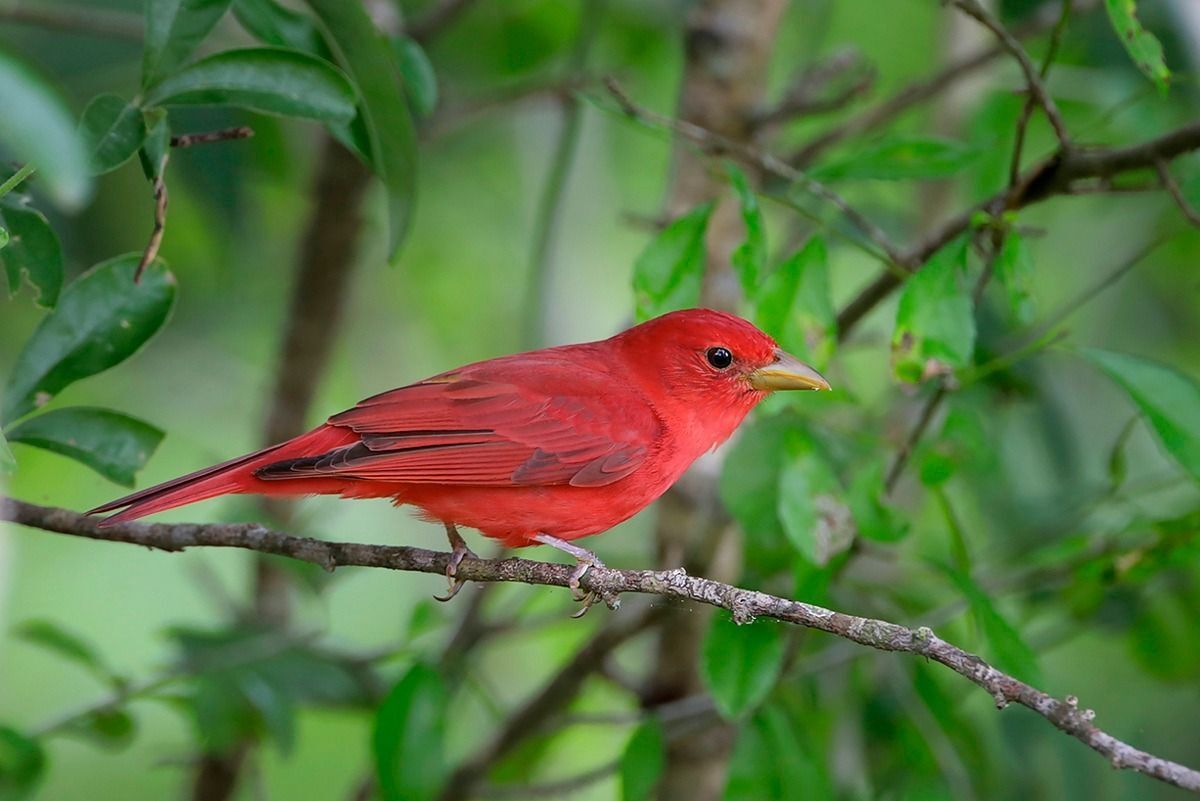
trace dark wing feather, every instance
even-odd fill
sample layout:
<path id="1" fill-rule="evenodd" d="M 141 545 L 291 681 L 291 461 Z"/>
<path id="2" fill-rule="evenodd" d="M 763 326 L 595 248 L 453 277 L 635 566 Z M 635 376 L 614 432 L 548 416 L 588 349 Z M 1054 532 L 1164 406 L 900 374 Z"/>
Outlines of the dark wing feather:
<path id="1" fill-rule="evenodd" d="M 332 417 L 328 424 L 353 430 L 361 440 L 325 453 L 269 464 L 255 473 L 261 479 L 332 477 L 405 483 L 437 483 L 485 486 L 532 486 L 545 485 L 604 486 L 629 475 L 642 465 L 663 431 L 660 421 L 640 394 L 607 375 L 563 358 L 526 356 L 495 360 L 369 398 L 352 409 Z"/>

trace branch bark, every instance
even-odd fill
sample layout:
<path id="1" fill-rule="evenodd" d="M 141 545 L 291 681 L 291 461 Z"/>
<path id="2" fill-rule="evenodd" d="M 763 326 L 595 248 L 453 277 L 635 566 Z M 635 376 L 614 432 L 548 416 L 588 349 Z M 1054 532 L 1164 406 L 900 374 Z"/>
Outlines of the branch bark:
<path id="1" fill-rule="evenodd" d="M 1200 771 L 1137 749 L 1094 725 L 1095 712 L 1081 707 L 1074 695 L 1059 699 L 993 667 L 984 660 L 944 640 L 927 627 L 913 628 L 882 620 L 862 617 L 686 574 L 682 569 L 664 571 L 593 568 L 580 580 L 583 588 L 614 599 L 623 593 L 641 593 L 728 609 L 740 624 L 764 617 L 822 631 L 876 650 L 914 654 L 942 664 L 991 694 L 999 710 L 1013 703 L 1026 707 L 1108 759 L 1115 769 L 1128 769 L 1191 792 L 1200 793 Z M 111 542 L 124 542 L 166 551 L 181 551 L 193 547 L 231 547 L 278 555 L 313 563 L 329 570 L 348 565 L 443 575 L 451 554 L 418 548 L 327 541 L 291 535 L 256 524 L 121 524 L 100 529 L 97 519 L 59 508 L 45 507 L 0 496 L 0 520 L 46 531 Z M 470 581 L 507 582 L 568 587 L 573 566 L 515 558 L 496 560 L 466 558 L 459 566 L 458 575 Z M 605 625 L 606 642 L 635 635 L 657 614 L 651 608 Z M 524 708 L 556 708 L 548 699 L 560 697 L 557 688 L 543 691 Z M 571 665 L 605 650 L 594 643 L 576 654 Z"/>

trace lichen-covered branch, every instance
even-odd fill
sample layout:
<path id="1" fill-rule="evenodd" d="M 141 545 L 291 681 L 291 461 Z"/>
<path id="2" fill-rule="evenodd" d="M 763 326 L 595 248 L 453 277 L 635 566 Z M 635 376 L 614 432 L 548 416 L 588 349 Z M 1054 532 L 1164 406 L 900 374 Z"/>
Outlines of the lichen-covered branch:
<path id="1" fill-rule="evenodd" d="M 942 664 L 988 692 L 1000 709 L 1013 702 L 1026 707 L 1107 758 L 1115 768 L 1132 770 L 1183 789 L 1200 793 L 1200 771 L 1137 749 L 1095 726 L 1093 710 L 1082 708 L 1072 695 L 1060 700 L 995 668 L 979 657 L 943 640 L 927 627 L 913 628 L 882 620 L 861 617 L 689 575 L 682 570 L 658 571 L 593 568 L 582 579 L 583 588 L 615 601 L 623 593 L 642 593 L 706 604 L 728 610 L 741 623 L 764 617 L 823 631 L 876 650 L 911 653 Z M 332 570 L 343 566 L 360 566 L 443 575 L 451 554 L 412 547 L 326 541 L 291 535 L 255 524 L 154 524 L 126 523 L 100 529 L 97 519 L 66 510 L 0 497 L 0 519 L 47 531 L 105 541 L 129 543 L 166 551 L 180 551 L 193 547 L 233 547 L 294 558 Z M 458 575 L 466 580 L 489 582 L 501 581 L 567 587 L 572 567 L 518 558 L 495 560 L 467 558 L 458 567 Z M 638 618 L 610 629 L 625 639 L 649 621 Z M 537 698 L 530 705 L 542 707 Z"/>

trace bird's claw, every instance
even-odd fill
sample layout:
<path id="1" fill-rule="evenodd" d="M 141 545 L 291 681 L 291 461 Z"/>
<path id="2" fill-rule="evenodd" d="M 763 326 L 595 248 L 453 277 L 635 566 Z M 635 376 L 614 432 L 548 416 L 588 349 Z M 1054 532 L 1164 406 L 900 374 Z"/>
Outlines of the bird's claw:
<path id="1" fill-rule="evenodd" d="M 435 594 L 431 597 L 440 602 L 448 602 L 458 593 L 466 581 L 457 577 L 457 569 L 465 557 L 478 558 L 460 537 L 457 542 L 453 542 L 453 549 L 445 573 L 450 587 L 444 595 Z"/>
<path id="2" fill-rule="evenodd" d="M 584 616 L 598 598 L 598 594 L 593 591 L 584 592 L 581 587 L 580 580 L 592 567 L 604 568 L 605 564 L 593 555 L 590 560 L 579 559 L 575 568 L 569 576 L 568 587 L 571 591 L 574 600 L 582 604 L 581 608 L 570 616 L 574 619 L 578 619 Z"/>

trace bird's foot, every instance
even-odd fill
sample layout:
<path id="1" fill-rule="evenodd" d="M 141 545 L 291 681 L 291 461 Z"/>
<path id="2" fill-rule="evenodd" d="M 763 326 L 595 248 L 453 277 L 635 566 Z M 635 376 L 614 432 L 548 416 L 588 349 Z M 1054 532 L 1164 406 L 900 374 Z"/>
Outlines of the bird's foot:
<path id="1" fill-rule="evenodd" d="M 576 565 L 569 577 L 568 586 L 572 593 L 574 600 L 582 604 L 581 608 L 573 614 L 571 618 L 580 618 L 587 612 L 599 596 L 593 591 L 583 592 L 580 581 L 590 568 L 605 568 L 605 564 L 592 552 L 569 542 L 547 534 L 539 534 L 532 538 L 538 542 L 549 545 L 567 553 L 576 559 Z"/>
<path id="2" fill-rule="evenodd" d="M 454 597 L 466 582 L 457 577 L 457 569 L 465 557 L 478 558 L 476 554 L 470 549 L 453 524 L 447 523 L 446 528 L 448 540 L 452 548 L 451 557 L 447 565 L 445 574 L 450 587 L 445 595 L 433 595 L 434 599 L 440 602 L 448 602 Z"/>

